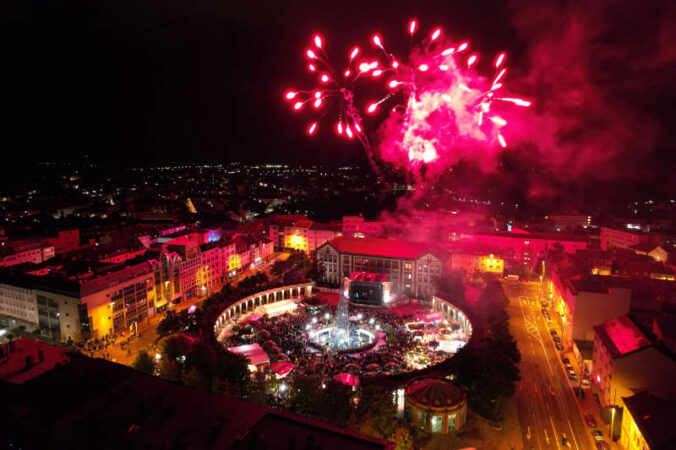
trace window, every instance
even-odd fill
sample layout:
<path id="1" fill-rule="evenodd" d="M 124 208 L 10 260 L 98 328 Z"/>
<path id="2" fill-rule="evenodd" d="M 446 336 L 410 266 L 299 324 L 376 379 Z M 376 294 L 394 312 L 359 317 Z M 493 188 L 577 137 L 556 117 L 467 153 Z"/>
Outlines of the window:
<path id="1" fill-rule="evenodd" d="M 457 429 L 456 418 L 456 414 L 450 414 L 452 415 L 448 415 L 448 432 L 453 431 Z"/>
<path id="2" fill-rule="evenodd" d="M 441 433 L 442 429 L 442 417 L 438 415 L 433 415 L 431 419 L 431 432 Z"/>

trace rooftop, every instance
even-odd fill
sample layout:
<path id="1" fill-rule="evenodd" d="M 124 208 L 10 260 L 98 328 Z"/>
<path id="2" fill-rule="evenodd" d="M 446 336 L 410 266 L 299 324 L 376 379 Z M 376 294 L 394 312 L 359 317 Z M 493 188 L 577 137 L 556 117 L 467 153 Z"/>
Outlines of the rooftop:
<path id="1" fill-rule="evenodd" d="M 463 401 L 465 397 L 463 390 L 451 382 L 442 378 L 427 377 L 415 379 L 406 386 L 406 397 L 421 405 L 440 408 L 453 406 Z"/>
<path id="2" fill-rule="evenodd" d="M 394 448 L 390 442 L 365 436 L 320 422 L 273 410 L 218 394 L 192 389 L 135 371 L 127 367 L 75 353 L 68 353 L 71 362 L 19 385 L 0 382 L 0 414 L 7 419 L 3 424 L 8 431 L 0 435 L 0 445 L 4 447 L 9 441 L 24 448 L 59 448 L 82 449 L 100 446 L 102 437 L 106 439 L 106 448 L 133 448 L 156 449 L 175 448 L 224 449 L 265 448 L 269 450 L 283 450 L 305 448 L 374 450 Z"/>
<path id="3" fill-rule="evenodd" d="M 610 320 L 600 325 L 594 326 L 595 331 L 601 341 L 613 358 L 617 358 L 638 350 L 651 346 L 652 344 L 648 338 L 642 333 L 629 317 L 625 315 Z"/>
<path id="4" fill-rule="evenodd" d="M 364 238 L 355 238 L 342 236 L 334 239 L 323 245 L 330 245 L 341 253 L 369 256 L 375 256 L 402 259 L 416 259 L 427 253 L 431 253 L 438 257 L 446 255 L 430 243 L 382 239 Z"/>
<path id="5" fill-rule="evenodd" d="M 645 391 L 629 397 L 623 397 L 624 402 L 627 409 L 648 445 L 651 450 L 664 450 L 676 448 L 676 428 L 673 426 L 676 422 L 676 401 L 663 399 L 655 396 L 649 392 Z"/>

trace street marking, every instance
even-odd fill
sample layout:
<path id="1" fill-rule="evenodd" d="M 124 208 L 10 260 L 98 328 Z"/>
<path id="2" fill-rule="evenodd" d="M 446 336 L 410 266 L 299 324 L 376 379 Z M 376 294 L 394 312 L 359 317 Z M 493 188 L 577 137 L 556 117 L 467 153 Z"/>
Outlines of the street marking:
<path id="1" fill-rule="evenodd" d="M 544 429 L 545 439 L 548 445 L 550 444 L 550 440 L 546 429 Z"/>
<path id="2" fill-rule="evenodd" d="M 529 441 L 531 438 L 531 433 L 530 426 L 527 426 L 527 434 L 526 436 Z"/>
<path id="3" fill-rule="evenodd" d="M 556 429 L 552 416 L 551 415 L 549 416 L 555 435 L 555 441 L 557 448 L 559 448 L 559 444 L 558 437 L 557 438 L 556 436 L 558 436 L 558 432 Z"/>
<path id="4" fill-rule="evenodd" d="M 573 438 L 575 445 L 575 447 L 579 449 L 579 445 L 578 445 L 576 437 L 571 425 L 570 420 L 567 419 L 567 420 L 569 427 L 570 431 L 571 429 L 571 434 Z"/>

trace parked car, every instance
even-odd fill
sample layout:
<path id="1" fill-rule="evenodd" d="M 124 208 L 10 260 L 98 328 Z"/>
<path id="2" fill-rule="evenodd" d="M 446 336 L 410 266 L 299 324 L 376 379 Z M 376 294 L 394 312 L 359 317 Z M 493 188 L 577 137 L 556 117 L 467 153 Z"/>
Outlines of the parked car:
<path id="1" fill-rule="evenodd" d="M 561 359 L 562 363 L 567 366 L 570 365 L 570 361 L 568 357 L 566 357 L 563 355 L 561 355 Z"/>
<path id="2" fill-rule="evenodd" d="M 553 336 L 552 338 L 554 342 L 560 343 L 561 342 L 560 337 L 556 336 Z"/>
<path id="3" fill-rule="evenodd" d="M 557 336 L 557 331 L 553 329 L 550 329 L 549 331 L 552 336 Z"/>
<path id="4" fill-rule="evenodd" d="M 564 347 L 559 343 L 561 342 L 555 342 L 555 346 L 558 351 L 562 352 L 564 351 Z"/>
<path id="5" fill-rule="evenodd" d="M 585 394 L 583 389 L 577 386 L 574 386 L 573 389 L 574 392 L 577 397 L 583 399 L 585 398 Z"/>
<path id="6" fill-rule="evenodd" d="M 601 431 L 597 430 L 593 430 L 591 433 L 595 440 L 596 441 L 603 441 L 604 439 L 603 433 Z"/>
<path id="7" fill-rule="evenodd" d="M 610 448 L 608 444 L 604 441 L 603 440 L 601 441 L 597 441 L 595 442 L 597 450 L 609 450 Z"/>
<path id="8" fill-rule="evenodd" d="M 597 424 L 594 417 L 590 414 L 584 414 L 584 419 L 587 426 L 591 428 L 595 428 L 597 425 Z"/>
<path id="9" fill-rule="evenodd" d="M 583 378 L 581 382 L 582 386 L 586 387 L 586 388 L 590 387 L 591 383 L 591 380 L 588 378 Z"/>

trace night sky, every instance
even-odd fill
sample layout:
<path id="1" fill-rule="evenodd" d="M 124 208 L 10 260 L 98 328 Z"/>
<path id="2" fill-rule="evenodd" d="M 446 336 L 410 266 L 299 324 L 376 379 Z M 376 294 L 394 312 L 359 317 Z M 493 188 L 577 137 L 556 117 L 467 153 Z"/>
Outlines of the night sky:
<path id="1" fill-rule="evenodd" d="M 83 0 L 9 1 L 0 6 L 2 35 L 5 121 L 2 136 L 3 153 L 15 155 L 20 162 L 89 160 L 117 164 L 151 164 L 167 162 L 222 162 L 236 160 L 263 162 L 366 162 L 360 147 L 325 133 L 311 140 L 303 134 L 308 118 L 291 112 L 280 94 L 287 88 L 313 85 L 304 70 L 303 52 L 314 32 L 321 31 L 335 61 L 342 61 L 347 50 L 356 43 L 365 44 L 373 31 L 381 32 L 396 51 L 406 53 L 406 21 L 415 15 L 425 30 L 440 24 L 454 39 L 470 38 L 474 47 L 489 55 L 508 50 L 514 85 L 537 103 L 534 113 L 554 124 L 550 130 L 562 148 L 554 159 L 541 153 L 540 138 L 514 150 L 512 164 L 525 163 L 530 171 L 537 171 L 546 160 L 555 159 L 558 165 L 551 170 L 557 186 L 569 178 L 600 179 L 606 187 L 634 182 L 644 187 L 647 179 L 661 178 L 659 189 L 664 193 L 676 192 L 673 124 L 676 119 L 676 10 L 666 1 L 562 2 L 520 1 L 357 1 L 337 2 L 130 0 L 101 1 Z M 629 128 L 621 143 L 603 145 L 604 139 Z M 560 61 L 542 54 L 564 54 Z M 564 72 L 579 64 L 570 79 Z"/>

